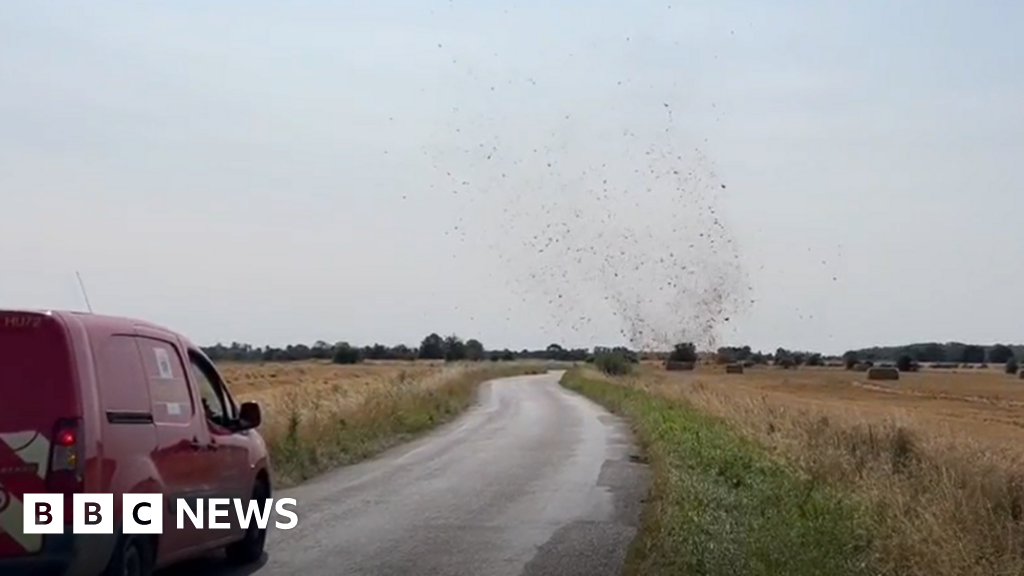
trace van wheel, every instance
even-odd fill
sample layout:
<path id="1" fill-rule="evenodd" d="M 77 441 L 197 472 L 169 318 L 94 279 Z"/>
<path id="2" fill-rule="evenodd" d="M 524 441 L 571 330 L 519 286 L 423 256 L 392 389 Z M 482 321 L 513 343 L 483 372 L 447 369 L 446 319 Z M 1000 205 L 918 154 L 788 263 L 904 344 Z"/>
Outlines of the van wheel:
<path id="1" fill-rule="evenodd" d="M 258 527 L 253 518 L 243 539 L 226 547 L 226 555 L 229 561 L 236 564 L 250 564 L 259 561 L 264 553 L 267 531 Z M 261 509 L 268 504 L 266 502 L 269 498 L 269 488 L 261 480 L 254 489 L 252 499 L 260 503 Z"/>
<path id="2" fill-rule="evenodd" d="M 151 576 L 153 572 L 153 558 L 148 539 L 129 536 L 122 538 L 103 576 Z"/>

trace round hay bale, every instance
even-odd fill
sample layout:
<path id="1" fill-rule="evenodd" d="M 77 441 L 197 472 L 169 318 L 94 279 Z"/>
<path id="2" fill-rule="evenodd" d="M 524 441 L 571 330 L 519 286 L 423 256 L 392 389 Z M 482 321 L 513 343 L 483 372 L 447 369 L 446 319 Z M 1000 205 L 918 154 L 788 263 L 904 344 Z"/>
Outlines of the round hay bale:
<path id="1" fill-rule="evenodd" d="M 690 362 L 674 361 L 668 360 L 665 365 L 667 371 L 693 371 L 695 367 L 695 362 Z"/>
<path id="2" fill-rule="evenodd" d="M 744 364 L 730 364 L 726 366 L 726 374 L 744 374 Z"/>
<path id="3" fill-rule="evenodd" d="M 891 367 L 873 367 L 867 370 L 867 376 L 868 380 L 899 380 L 900 376 L 899 370 Z"/>
<path id="4" fill-rule="evenodd" d="M 858 363 L 854 365 L 853 370 L 859 372 L 867 372 L 871 367 L 871 365 L 864 363 Z"/>
<path id="5" fill-rule="evenodd" d="M 1019 378 L 1023 380 L 1024 380 L 1024 369 L 1021 369 L 1019 373 Z"/>

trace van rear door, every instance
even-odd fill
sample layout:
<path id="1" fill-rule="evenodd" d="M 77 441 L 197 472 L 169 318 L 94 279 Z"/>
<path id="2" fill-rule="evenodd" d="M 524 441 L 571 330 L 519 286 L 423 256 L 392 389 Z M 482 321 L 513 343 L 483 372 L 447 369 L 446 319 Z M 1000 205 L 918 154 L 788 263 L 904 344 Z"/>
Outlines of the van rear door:
<path id="1" fill-rule="evenodd" d="M 43 313 L 0 311 L 0 559 L 37 553 L 42 547 L 41 535 L 26 535 L 23 530 L 22 499 L 25 493 L 48 492 L 47 481 L 54 455 L 63 456 L 74 469 L 78 464 L 73 453 L 61 450 L 61 441 L 75 444 L 81 412 L 69 339 L 63 323 L 59 318 Z M 57 450 L 50 450 L 55 441 Z"/>

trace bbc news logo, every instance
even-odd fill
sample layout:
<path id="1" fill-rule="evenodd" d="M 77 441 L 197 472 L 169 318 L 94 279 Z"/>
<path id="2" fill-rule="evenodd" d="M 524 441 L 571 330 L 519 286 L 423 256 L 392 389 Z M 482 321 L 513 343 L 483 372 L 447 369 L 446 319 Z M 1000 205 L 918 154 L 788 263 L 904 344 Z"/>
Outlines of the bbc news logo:
<path id="1" fill-rule="evenodd" d="M 247 529 L 253 521 L 261 529 L 266 529 L 270 522 L 272 510 L 288 521 L 276 520 L 275 527 L 282 530 L 289 530 L 298 526 L 297 514 L 288 508 L 296 505 L 295 498 L 269 499 L 262 503 L 250 500 L 219 498 L 194 499 L 194 505 L 190 505 L 186 499 L 178 499 L 175 514 L 176 528 L 180 530 L 189 525 L 199 529 L 231 529 L 230 517 L 233 509 L 240 528 Z M 114 534 L 114 494 L 73 494 L 72 534 Z M 122 533 L 127 534 L 162 534 L 164 526 L 163 494 L 124 494 L 122 500 Z M 64 494 L 25 494 L 23 500 L 24 534 L 64 534 Z"/>

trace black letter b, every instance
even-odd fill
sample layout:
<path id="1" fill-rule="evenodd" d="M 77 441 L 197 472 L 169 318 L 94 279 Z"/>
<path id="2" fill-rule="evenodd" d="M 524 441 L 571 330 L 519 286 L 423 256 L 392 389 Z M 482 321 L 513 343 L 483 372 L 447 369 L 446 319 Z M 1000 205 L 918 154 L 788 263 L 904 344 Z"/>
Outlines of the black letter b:
<path id="1" fill-rule="evenodd" d="M 100 505 L 97 503 L 89 502 L 85 504 L 85 515 L 84 524 L 89 526 L 101 524 L 102 519 L 100 513 Z"/>

